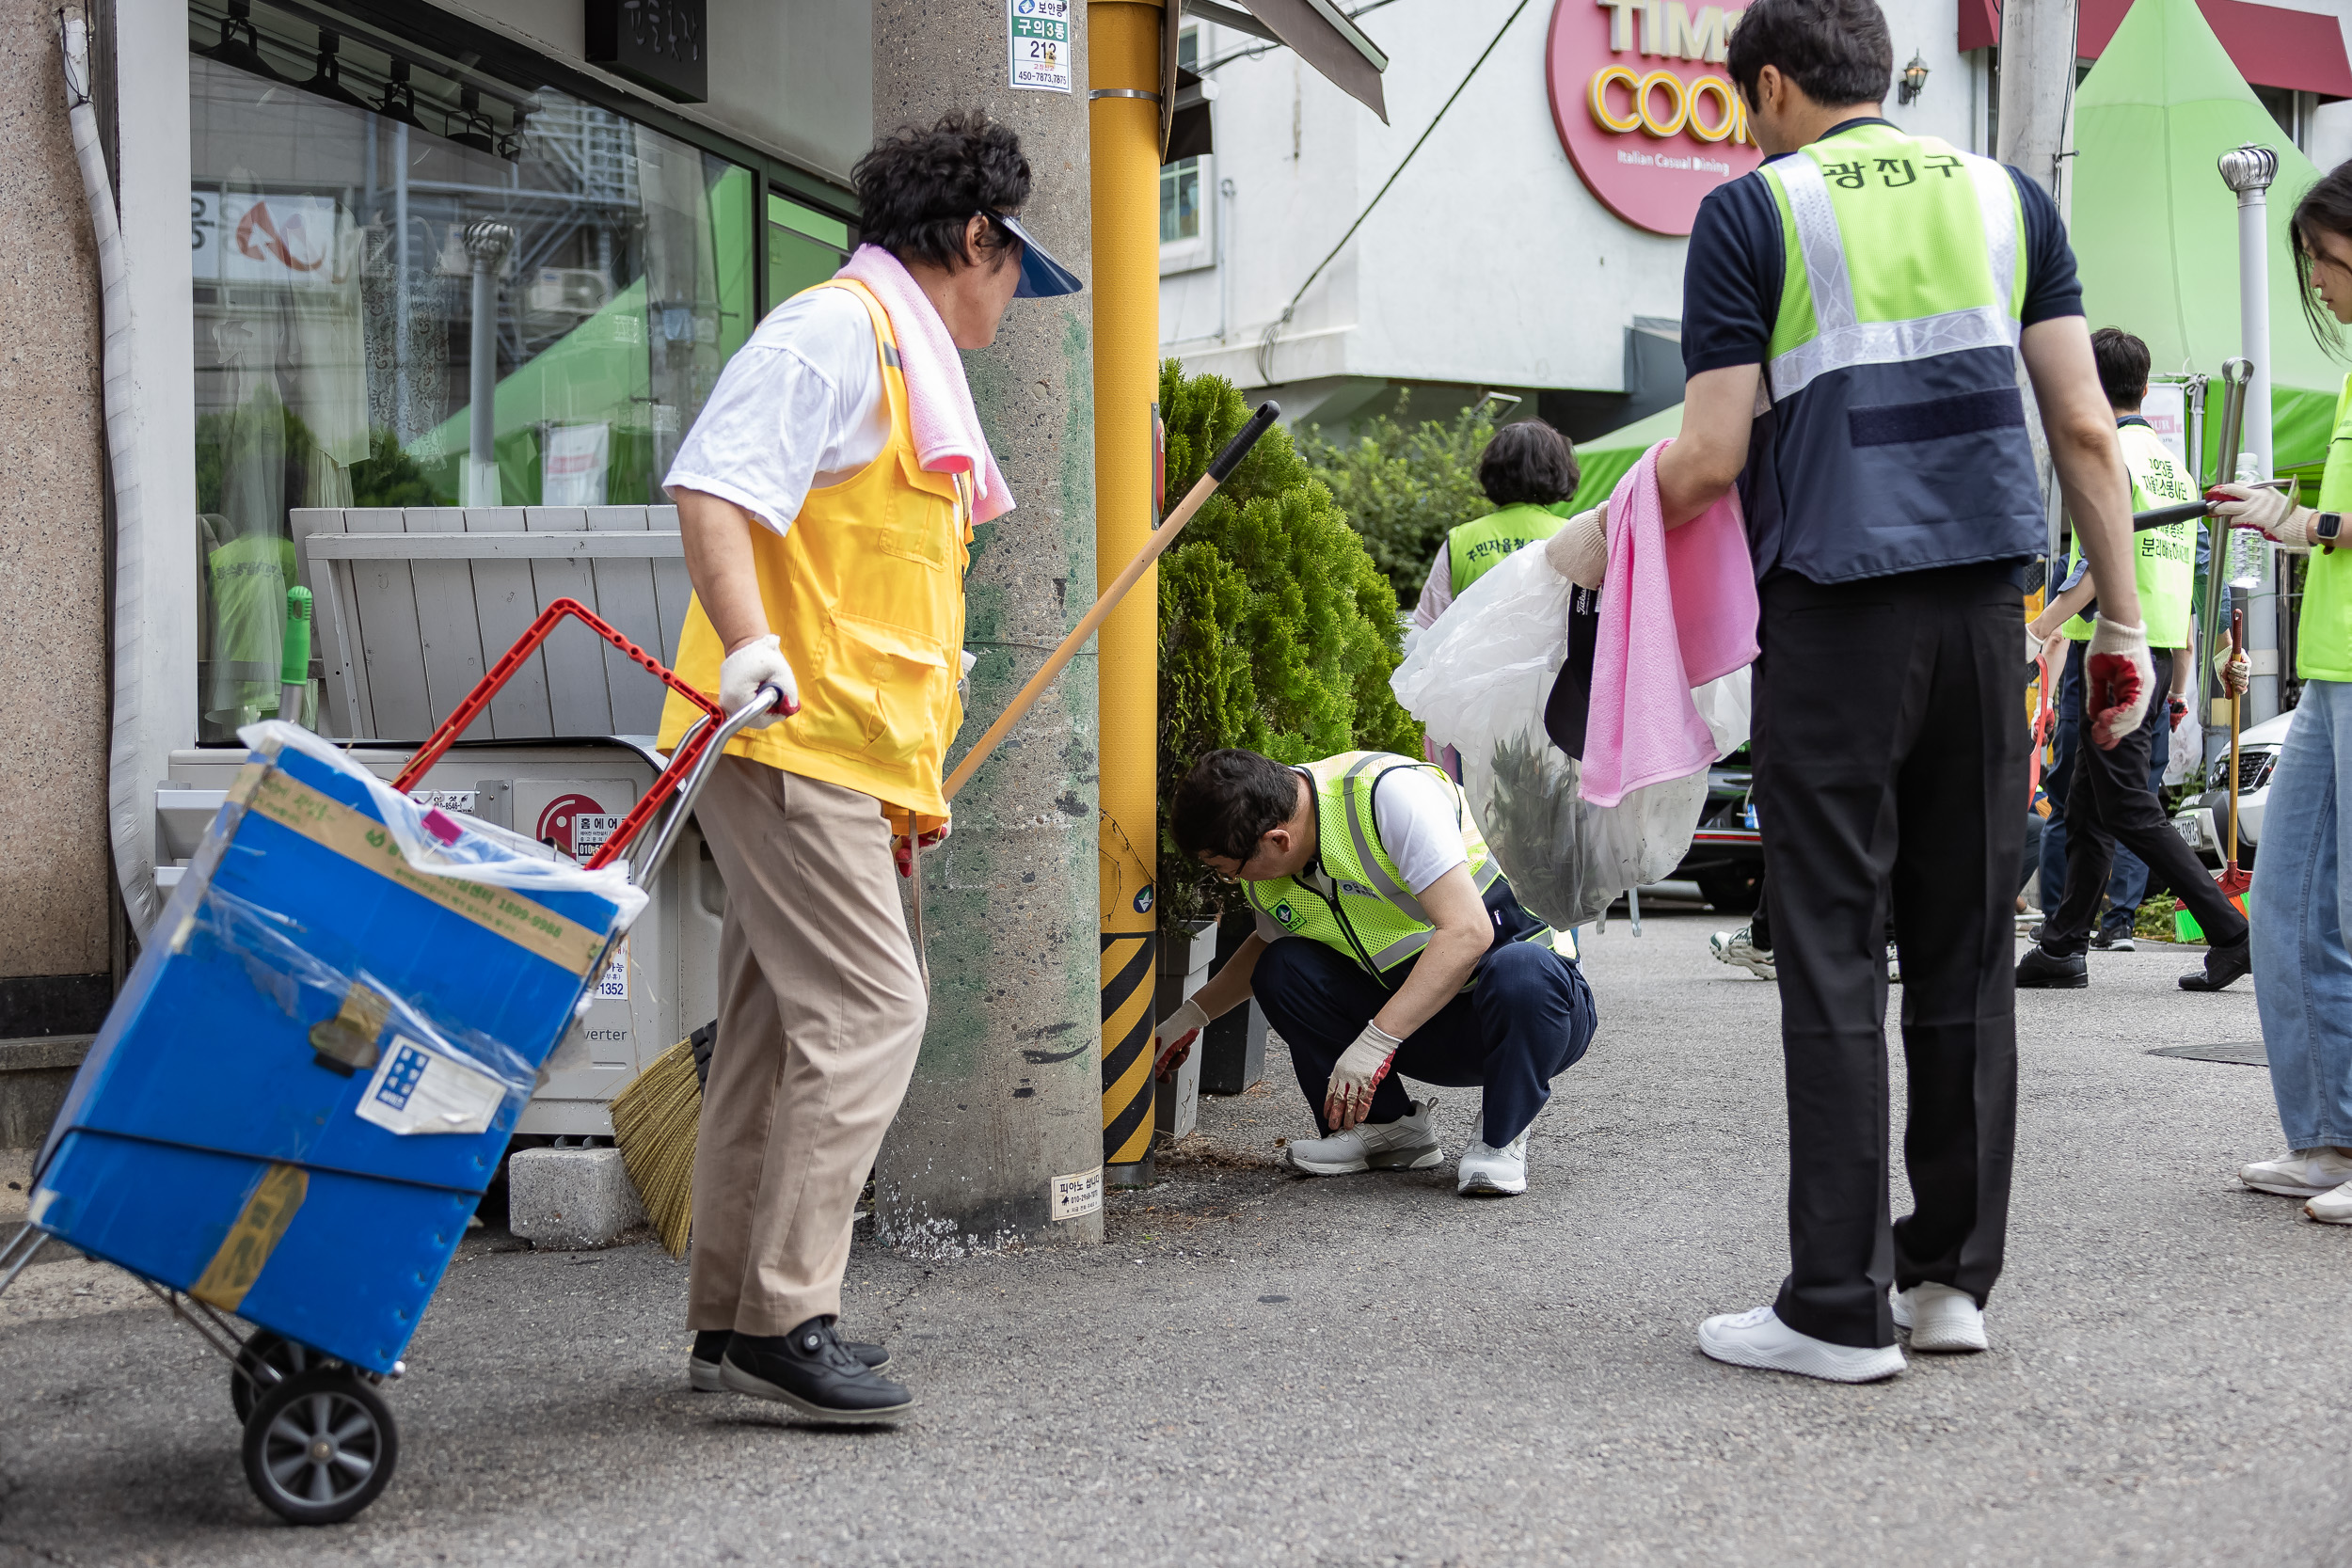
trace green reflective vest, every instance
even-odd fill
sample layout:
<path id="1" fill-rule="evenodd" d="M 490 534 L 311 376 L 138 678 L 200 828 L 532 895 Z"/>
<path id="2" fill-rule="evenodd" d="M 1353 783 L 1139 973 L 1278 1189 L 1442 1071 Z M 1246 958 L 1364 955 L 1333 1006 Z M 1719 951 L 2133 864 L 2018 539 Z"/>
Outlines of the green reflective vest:
<path id="1" fill-rule="evenodd" d="M 2314 547 L 2309 560 L 2297 631 L 2296 664 L 2298 676 L 2308 680 L 2352 681 L 2352 549 L 2340 544 L 2333 552 Z M 2319 510 L 2352 514 L 2352 375 L 2347 377 L 2339 400 L 2318 497 Z"/>
<path id="2" fill-rule="evenodd" d="M 1758 168 L 1778 210 L 1784 240 L 1783 282 L 1767 355 L 1749 468 L 1741 488 L 1758 575 L 1782 567 L 1823 583 L 2039 554 L 2043 530 L 2042 499 L 2018 385 L 2016 356 L 2026 281 L 2022 203 L 2006 167 L 1880 120 L 1862 120 Z"/>
<path id="3" fill-rule="evenodd" d="M 1518 503 L 1454 528 L 1447 536 L 1453 594 L 1456 597 L 1506 557 L 1532 543 L 1550 538 L 1564 524 L 1565 513 L 1533 503 Z"/>
<path id="4" fill-rule="evenodd" d="M 2153 649 L 2178 649 L 2187 646 L 2195 586 L 2196 524 L 2194 520 L 2134 533 L 2135 574 L 2148 644 Z M 2132 507 L 2135 512 L 2197 499 L 2197 490 L 2153 429 L 2137 419 L 2119 427 L 2119 442 L 2132 483 Z M 2092 624 L 2078 614 L 2060 628 L 2072 641 L 2087 641 L 2092 634 Z M 2073 561 L 2080 562 L 2080 544 L 2074 546 Z"/>
<path id="5" fill-rule="evenodd" d="M 1374 810 L 1375 794 L 1382 777 L 1402 769 L 1424 768 L 1453 794 L 1473 882 L 1484 895 L 1502 875 L 1457 787 L 1433 766 L 1385 752 L 1357 752 L 1337 754 L 1303 768 L 1315 790 L 1318 865 L 1336 889 L 1330 896 L 1303 879 L 1286 877 L 1244 882 L 1248 903 L 1288 934 L 1319 941 L 1352 958 L 1379 980 L 1423 950 L 1436 927 L 1380 844 Z M 1531 927 L 1521 940 L 1551 941 L 1549 928 L 1527 916 Z"/>

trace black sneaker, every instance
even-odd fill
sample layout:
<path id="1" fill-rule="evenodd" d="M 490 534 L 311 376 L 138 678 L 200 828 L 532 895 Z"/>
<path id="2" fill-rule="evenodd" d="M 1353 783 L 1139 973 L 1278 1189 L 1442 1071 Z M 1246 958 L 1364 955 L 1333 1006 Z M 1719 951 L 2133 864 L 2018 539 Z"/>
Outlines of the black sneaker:
<path id="1" fill-rule="evenodd" d="M 696 1392 L 719 1392 L 726 1389 L 721 1374 L 721 1363 L 732 1335 L 729 1330 L 697 1331 L 689 1364 L 691 1388 Z M 842 1341 L 842 1348 L 870 1370 L 877 1370 L 888 1364 L 891 1358 L 887 1348 L 878 1343 Z"/>
<path id="2" fill-rule="evenodd" d="M 2107 952 L 2137 952 L 2134 935 L 2129 931 L 2109 932 L 2104 929 L 2091 936 L 2090 944 L 2092 949 Z"/>
<path id="3" fill-rule="evenodd" d="M 862 1364 L 838 1339 L 832 1318 L 811 1318 L 784 1337 L 733 1336 L 721 1362 L 722 1383 L 730 1391 L 776 1402 L 813 1420 L 835 1424 L 893 1424 L 914 1407 L 911 1391 Z"/>
<path id="4" fill-rule="evenodd" d="M 2219 991 L 2250 972 L 2250 934 L 2233 944 L 2210 947 L 2203 968 L 2182 974 L 2177 981 L 2182 990 L 2193 991 Z"/>
<path id="5" fill-rule="evenodd" d="M 2021 989 L 2083 989 L 2089 985 L 2087 957 L 2079 953 L 2067 956 L 2054 955 L 2037 942 L 2018 962 L 2014 983 Z"/>

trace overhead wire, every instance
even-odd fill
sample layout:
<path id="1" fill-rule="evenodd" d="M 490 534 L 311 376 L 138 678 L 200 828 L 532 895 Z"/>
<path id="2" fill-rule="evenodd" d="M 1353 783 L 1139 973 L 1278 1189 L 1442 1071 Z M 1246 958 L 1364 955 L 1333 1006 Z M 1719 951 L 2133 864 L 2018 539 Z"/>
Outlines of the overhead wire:
<path id="1" fill-rule="evenodd" d="M 1315 266 L 1261 338 L 1257 359 L 1262 381 L 1272 383 L 1271 357 L 1281 329 L 1292 322 L 1296 308 L 1308 289 L 1341 252 L 1417 154 L 1528 6 L 1531 0 L 1520 0 L 1393 171 L 1333 246 Z M 1375 5 L 1389 0 L 1375 0 Z"/>

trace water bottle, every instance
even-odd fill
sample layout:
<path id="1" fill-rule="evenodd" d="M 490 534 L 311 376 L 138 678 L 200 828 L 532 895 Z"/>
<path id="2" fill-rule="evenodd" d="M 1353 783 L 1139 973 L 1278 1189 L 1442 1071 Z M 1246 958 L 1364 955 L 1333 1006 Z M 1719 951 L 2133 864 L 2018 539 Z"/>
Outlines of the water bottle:
<path id="1" fill-rule="evenodd" d="M 2268 553 L 2268 541 L 2256 530 L 2233 527 L 2229 531 L 2228 580 L 2233 585 L 2258 586 L 2262 580 Z M 2239 484 L 2257 484 L 2264 479 L 2258 456 L 2249 452 L 2240 454 L 2234 478 Z"/>

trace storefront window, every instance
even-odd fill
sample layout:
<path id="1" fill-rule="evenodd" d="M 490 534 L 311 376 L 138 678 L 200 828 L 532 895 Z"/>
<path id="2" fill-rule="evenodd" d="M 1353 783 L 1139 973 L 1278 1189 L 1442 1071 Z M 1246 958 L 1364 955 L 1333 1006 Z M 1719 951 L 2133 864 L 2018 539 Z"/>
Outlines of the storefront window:
<path id="1" fill-rule="evenodd" d="M 296 582 L 289 508 L 658 504 L 660 478 L 730 355 L 755 325 L 755 251 L 763 226 L 773 257 L 779 225 L 755 225 L 751 170 L 554 89 L 510 90 L 423 54 L 410 60 L 240 0 L 226 14 L 200 5 L 191 13 L 192 252 L 201 605 L 200 739 L 226 742 L 239 724 L 276 713 L 286 588 Z"/>
<path id="2" fill-rule="evenodd" d="M 768 306 L 769 309 L 805 288 L 832 277 L 846 260 L 850 247 L 849 225 L 772 193 L 768 197 Z"/>

